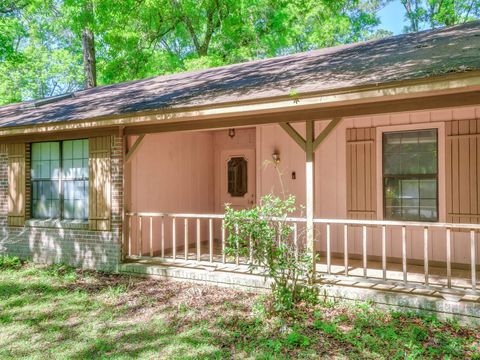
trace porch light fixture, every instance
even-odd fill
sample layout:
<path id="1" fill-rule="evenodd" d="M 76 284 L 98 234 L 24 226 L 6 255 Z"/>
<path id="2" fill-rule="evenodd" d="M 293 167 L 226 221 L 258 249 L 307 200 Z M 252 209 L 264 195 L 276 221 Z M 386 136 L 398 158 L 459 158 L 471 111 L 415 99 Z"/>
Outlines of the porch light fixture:
<path id="1" fill-rule="evenodd" d="M 272 154 L 272 158 L 275 165 L 278 165 L 280 162 L 280 156 L 278 152 L 276 151 Z"/>
<path id="2" fill-rule="evenodd" d="M 234 128 L 230 128 L 228 131 L 228 136 L 233 139 L 234 138 L 236 134 L 235 135 L 235 130 Z"/>

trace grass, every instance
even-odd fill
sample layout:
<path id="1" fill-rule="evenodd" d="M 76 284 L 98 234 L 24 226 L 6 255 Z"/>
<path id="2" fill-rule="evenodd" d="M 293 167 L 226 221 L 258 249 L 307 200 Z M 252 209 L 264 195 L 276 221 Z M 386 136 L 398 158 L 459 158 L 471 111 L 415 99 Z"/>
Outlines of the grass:
<path id="1" fill-rule="evenodd" d="M 264 359 L 301 358 L 370 358 L 374 359 L 435 358 L 480 358 L 480 337 L 478 329 L 463 328 L 454 322 L 441 322 L 432 317 L 421 317 L 410 314 L 382 311 L 367 303 L 351 304 L 324 302 L 315 307 L 299 308 L 293 318 L 283 319 L 266 314 L 262 296 L 217 287 L 81 271 L 62 266 L 39 267 L 31 264 L 18 265 L 0 261 L 0 358 L 71 359 L 106 358 L 124 359 L 135 358 L 202 359 L 241 358 Z"/>

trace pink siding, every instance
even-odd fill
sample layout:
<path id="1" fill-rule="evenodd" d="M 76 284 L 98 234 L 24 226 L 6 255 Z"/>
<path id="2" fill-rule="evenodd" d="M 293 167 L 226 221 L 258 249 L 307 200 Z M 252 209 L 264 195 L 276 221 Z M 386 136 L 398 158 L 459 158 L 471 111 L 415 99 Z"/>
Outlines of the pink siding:
<path id="1" fill-rule="evenodd" d="M 316 169 L 315 173 L 316 191 L 316 217 L 329 218 L 346 218 L 346 146 L 345 133 L 347 128 L 355 127 L 390 127 L 398 131 L 403 125 L 437 123 L 453 120 L 480 118 L 480 106 L 453 109 L 395 114 L 344 119 L 335 130 L 320 146 L 316 153 Z M 280 167 L 283 174 L 283 181 L 288 191 L 296 195 L 298 204 L 305 204 L 305 177 L 304 154 L 297 144 L 277 125 L 260 126 L 257 131 L 257 164 L 270 160 L 273 149 L 279 150 L 281 161 Z M 278 179 L 271 167 L 259 168 L 257 173 L 258 185 L 258 197 L 273 191 L 279 194 Z M 452 246 L 452 258 L 454 262 L 467 263 L 470 255 L 468 233 L 453 233 Z M 444 261 L 446 252 L 444 231 L 436 230 L 431 233 L 429 252 L 431 260 Z M 407 250 L 409 258 L 423 259 L 423 231 L 407 230 Z M 400 229 L 391 231 L 387 235 L 387 256 L 397 257 L 401 255 Z M 380 229 L 369 229 L 368 255 L 381 256 Z M 362 249 L 359 229 L 352 229 L 350 235 L 349 252 L 360 254 Z M 343 233 L 341 229 L 332 228 L 332 251 L 343 252 Z M 319 229 L 320 250 L 325 250 L 324 229 Z M 445 219 L 445 207 L 440 206 L 441 221 Z M 439 201 L 445 203 L 445 196 L 441 191 Z M 320 131 L 322 124 L 316 124 L 316 134 Z M 292 171 L 296 171 L 296 181 L 291 178 Z M 444 154 L 440 153 L 440 162 L 444 162 Z M 381 193 L 377 193 L 377 198 L 382 199 Z M 381 191 L 380 185 L 376 191 Z"/>

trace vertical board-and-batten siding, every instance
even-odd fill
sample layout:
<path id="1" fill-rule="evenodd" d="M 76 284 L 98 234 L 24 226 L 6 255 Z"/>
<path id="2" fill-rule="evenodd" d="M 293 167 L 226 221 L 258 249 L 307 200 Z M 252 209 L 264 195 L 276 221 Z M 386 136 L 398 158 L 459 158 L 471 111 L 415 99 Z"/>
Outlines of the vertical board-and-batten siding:
<path id="1" fill-rule="evenodd" d="M 374 127 L 366 128 L 350 128 L 346 130 L 346 137 L 347 149 L 346 153 L 347 173 L 347 217 L 353 219 L 376 219 L 377 212 L 376 207 L 376 147 L 375 143 L 376 139 L 376 131 Z"/>
<path id="2" fill-rule="evenodd" d="M 20 143 L 16 144 L 7 144 L 8 160 L 8 226 L 23 226 L 25 221 L 25 215 L 26 193 L 25 189 L 26 179 L 26 163 L 25 159 L 26 151 L 26 147 L 24 143 Z"/>
<path id="3" fill-rule="evenodd" d="M 473 119 L 471 120 L 459 120 L 446 122 L 446 156 L 447 222 L 458 223 L 480 223 L 480 153 L 480 119 Z"/>
<path id="4" fill-rule="evenodd" d="M 96 230 L 109 231 L 111 226 L 110 220 L 111 216 L 111 155 L 112 141 L 110 136 L 104 136 L 102 137 L 94 137 L 89 139 L 89 226 L 90 230 Z"/>

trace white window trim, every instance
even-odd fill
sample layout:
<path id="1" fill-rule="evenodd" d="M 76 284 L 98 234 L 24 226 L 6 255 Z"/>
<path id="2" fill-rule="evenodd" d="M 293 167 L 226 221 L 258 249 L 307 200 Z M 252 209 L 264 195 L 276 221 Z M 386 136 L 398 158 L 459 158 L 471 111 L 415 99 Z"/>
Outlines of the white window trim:
<path id="1" fill-rule="evenodd" d="M 400 125 L 382 126 L 376 128 L 376 160 L 377 208 L 377 219 L 384 220 L 383 205 L 384 202 L 383 195 L 383 133 L 388 132 L 405 131 L 431 129 L 437 129 L 438 133 L 438 208 L 439 222 L 446 222 L 446 176 L 445 135 L 445 122 L 431 122 L 433 123 L 410 124 Z"/>

